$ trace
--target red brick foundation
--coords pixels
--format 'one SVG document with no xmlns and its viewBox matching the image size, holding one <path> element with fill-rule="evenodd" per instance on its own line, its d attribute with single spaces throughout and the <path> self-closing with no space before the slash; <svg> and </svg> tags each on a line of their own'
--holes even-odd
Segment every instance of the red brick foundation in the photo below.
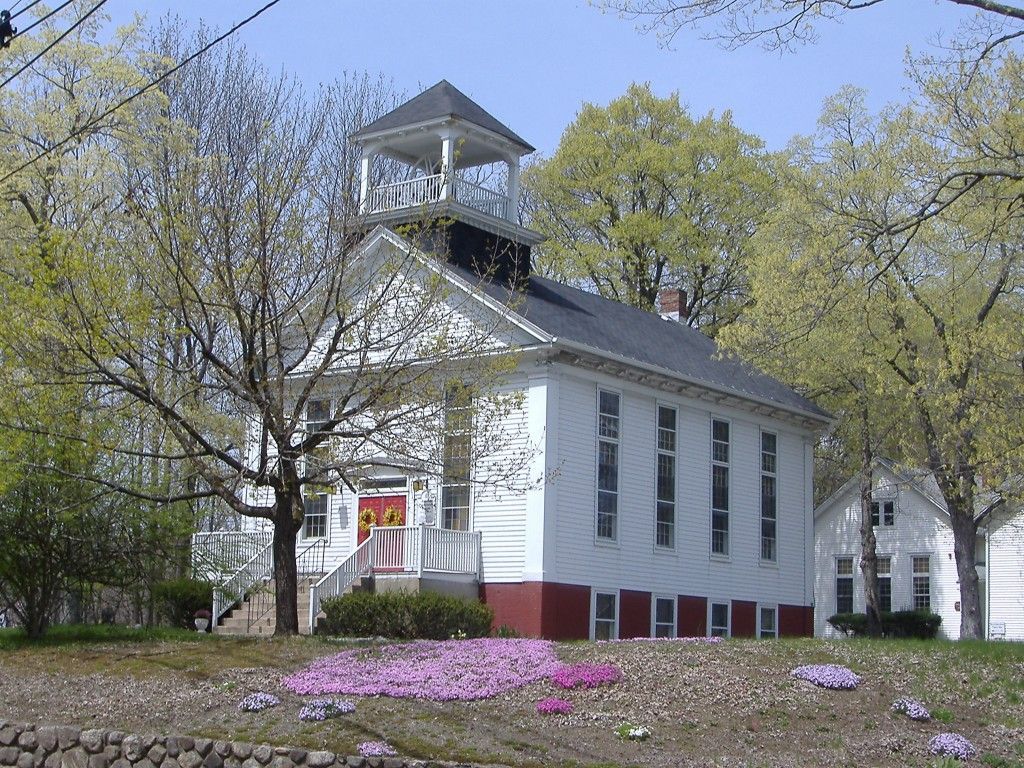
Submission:
<svg viewBox="0 0 1024 768">
<path fill-rule="evenodd" d="M 523 583 L 485 583 L 480 585 L 480 599 L 495 610 L 494 628 L 507 625 L 526 637 L 543 637 L 554 640 L 585 639 L 589 637 L 590 621 L 590 602 L 591 590 L 588 586 L 562 584 L 550 582 L 527 582 Z"/>
</svg>

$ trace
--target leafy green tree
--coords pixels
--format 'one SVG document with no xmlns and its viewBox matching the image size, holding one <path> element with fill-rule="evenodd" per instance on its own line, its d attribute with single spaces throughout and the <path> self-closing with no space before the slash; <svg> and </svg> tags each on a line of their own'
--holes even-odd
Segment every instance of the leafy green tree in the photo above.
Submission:
<svg viewBox="0 0 1024 768">
<path fill-rule="evenodd" d="M 957 195 L 923 217 L 919 207 L 921 189 L 931 189 L 961 163 L 1019 140 L 1020 120 L 1013 106 L 1023 95 L 1020 62 L 1013 56 L 953 83 L 937 79 L 925 82 L 920 106 L 869 114 L 858 91 L 846 90 L 828 104 L 817 136 L 793 143 L 787 204 L 759 238 L 753 281 L 754 304 L 725 340 L 744 349 L 775 350 L 774 371 L 794 382 L 827 379 L 849 368 L 863 373 L 868 420 L 888 424 L 905 462 L 925 465 L 935 477 L 950 515 L 961 594 L 961 636 L 981 637 L 979 586 L 975 560 L 977 530 L 991 511 L 1018 494 L 1024 451 L 1022 356 L 1024 345 L 1024 254 L 1019 182 L 1002 173 L 978 179 L 970 175 Z M 986 121 L 969 119 L 984 110 Z"/>
<path fill-rule="evenodd" d="M 575 121 L 567 128 L 553 157 L 530 167 L 524 177 L 534 205 L 532 225 L 549 238 L 537 260 L 540 270 L 647 311 L 654 309 L 659 288 L 685 289 L 687 323 L 711 333 L 732 320 L 746 302 L 748 291 L 745 263 L 749 239 L 756 229 L 759 217 L 772 203 L 772 182 L 759 139 L 736 128 L 729 114 L 692 119 L 675 93 L 663 99 L 654 95 L 648 85 L 634 85 L 606 107 L 585 104 Z"/>
</svg>

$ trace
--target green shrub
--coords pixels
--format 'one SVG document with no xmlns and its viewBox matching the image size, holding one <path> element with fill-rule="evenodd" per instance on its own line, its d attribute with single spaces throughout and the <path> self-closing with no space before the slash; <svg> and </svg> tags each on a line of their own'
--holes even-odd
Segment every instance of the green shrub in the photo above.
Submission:
<svg viewBox="0 0 1024 768">
<path fill-rule="evenodd" d="M 882 633 L 884 637 L 896 638 L 935 639 L 942 621 L 941 616 L 925 611 L 913 611 L 882 612 L 881 617 Z M 847 635 L 860 636 L 867 636 L 867 616 L 862 613 L 834 614 L 828 621 L 833 627 Z"/>
<path fill-rule="evenodd" d="M 195 612 L 201 609 L 210 610 L 213 602 L 213 586 L 210 582 L 183 578 L 157 583 L 153 589 L 153 596 L 161 616 L 165 620 L 172 626 L 188 629 L 193 629 Z"/>
<path fill-rule="evenodd" d="M 326 634 L 362 637 L 379 636 L 401 639 L 430 639 L 441 640 L 453 637 L 482 637 L 489 634 L 494 615 L 491 608 L 477 601 L 466 600 L 433 592 L 408 593 L 404 592 L 375 593 L 354 592 L 343 596 L 324 600 L 322 608 L 325 614 L 319 625 L 319 631 Z"/>
</svg>

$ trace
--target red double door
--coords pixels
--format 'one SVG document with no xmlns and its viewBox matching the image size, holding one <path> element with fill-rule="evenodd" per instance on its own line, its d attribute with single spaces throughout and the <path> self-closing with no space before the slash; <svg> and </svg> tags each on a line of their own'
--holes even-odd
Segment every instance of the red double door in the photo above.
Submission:
<svg viewBox="0 0 1024 768">
<path fill-rule="evenodd" d="M 360 499 L 359 510 L 358 542 L 362 543 L 371 535 L 368 525 L 371 520 L 378 529 L 374 570 L 402 570 L 406 567 L 405 558 L 406 548 L 404 539 L 405 531 L 387 531 L 396 526 L 404 526 L 406 522 L 407 498 L 403 495 L 389 496 L 365 497 Z"/>
</svg>

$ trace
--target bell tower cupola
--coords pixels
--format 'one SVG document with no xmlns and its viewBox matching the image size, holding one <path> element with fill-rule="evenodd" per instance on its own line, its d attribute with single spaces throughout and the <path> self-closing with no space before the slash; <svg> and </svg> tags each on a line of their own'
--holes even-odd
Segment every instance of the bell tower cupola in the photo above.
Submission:
<svg viewBox="0 0 1024 768">
<path fill-rule="evenodd" d="M 424 225 L 435 251 L 443 247 L 448 261 L 504 280 L 527 276 L 529 269 L 530 247 L 544 239 L 540 235 L 519 225 L 520 159 L 535 149 L 445 79 L 352 135 L 361 152 L 359 212 L 365 226 Z M 393 161 L 384 168 L 380 157 Z M 486 179 L 480 179 L 482 170 L 488 171 Z"/>
</svg>

